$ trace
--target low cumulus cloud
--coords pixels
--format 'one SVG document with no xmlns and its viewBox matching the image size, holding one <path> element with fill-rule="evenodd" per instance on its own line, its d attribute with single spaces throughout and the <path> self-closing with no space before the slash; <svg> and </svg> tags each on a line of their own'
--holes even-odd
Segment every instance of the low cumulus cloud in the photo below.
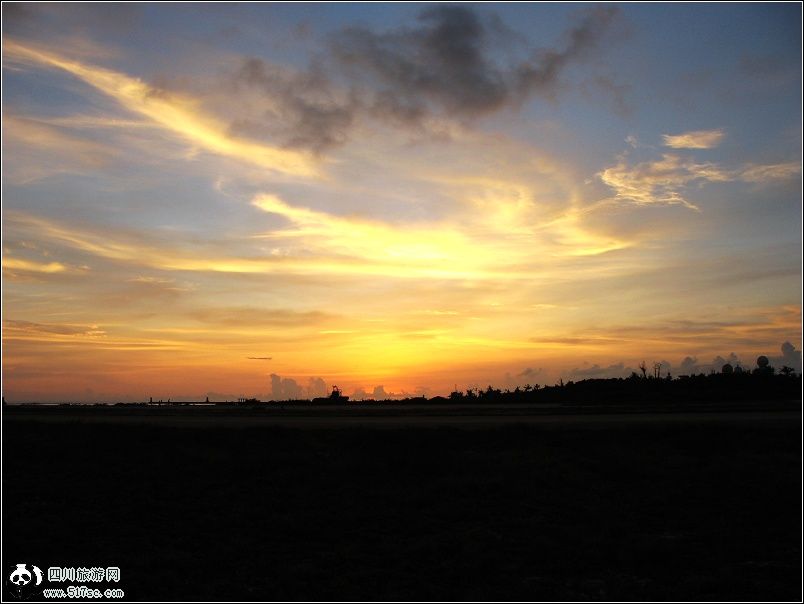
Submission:
<svg viewBox="0 0 804 604">
<path fill-rule="evenodd" d="M 718 355 L 708 363 L 699 361 L 696 356 L 687 356 L 679 363 L 679 375 L 693 375 L 714 372 L 720 373 L 724 365 L 728 364 L 735 368 L 740 367 L 749 371 L 756 366 L 756 358 L 745 359 L 732 352 L 725 356 Z M 777 371 L 784 366 L 790 367 L 798 372 L 802 372 L 802 352 L 787 340 L 780 347 L 781 355 L 763 354 L 768 357 L 769 362 Z"/>
<path fill-rule="evenodd" d="M 721 372 L 726 364 L 750 371 L 757 365 L 754 358 L 747 362 L 734 352 L 730 352 L 727 356 L 717 355 L 709 362 L 700 360 L 697 356 L 686 355 L 676 366 L 666 360 L 659 362 L 646 362 L 645 367 L 647 376 L 654 376 L 657 364 L 659 376 L 663 377 L 669 374 L 673 376 L 684 375 L 688 376 Z M 635 373 L 642 376 L 641 369 L 628 366 L 621 362 L 609 365 L 591 364 L 587 362 L 581 366 L 562 372 L 563 378 L 575 380 L 618 378 L 626 378 Z M 797 372 L 802 372 L 802 352 L 798 350 L 789 341 L 781 345 L 781 356 L 775 356 L 767 355 L 770 363 L 778 371 L 783 366 L 791 367 Z"/>
<path fill-rule="evenodd" d="M 738 356 L 733 352 L 725 358 L 719 355 L 714 358 L 711 365 L 711 368 L 716 371 L 721 371 L 723 367 L 727 364 L 731 365 L 732 367 L 743 366 L 743 364 L 740 360 Z"/>
<path fill-rule="evenodd" d="M 330 392 L 327 383 L 322 377 L 315 376 L 308 378 L 306 385 L 304 385 L 295 379 L 272 373 L 270 376 L 271 389 L 269 395 L 273 401 L 291 400 L 310 399 L 329 396 Z"/>
<path fill-rule="evenodd" d="M 524 378 L 528 379 L 537 377 L 538 376 L 543 375 L 544 371 L 542 368 L 536 368 L 529 367 L 515 375 L 518 378 Z"/>
<path fill-rule="evenodd" d="M 720 373 L 724 365 L 729 364 L 733 367 L 747 367 L 733 351 L 725 357 L 718 355 L 712 359 L 709 363 L 701 361 L 695 356 L 687 356 L 679 363 L 679 375 L 688 375 L 707 374 L 711 372 L 715 372 Z"/>
<path fill-rule="evenodd" d="M 317 377 L 312 377 L 308 379 L 307 392 L 309 398 L 323 397 L 328 395 L 327 385 L 323 378 Z"/>
<path fill-rule="evenodd" d="M 598 378 L 621 378 L 630 376 L 635 370 L 626 366 L 621 362 L 606 366 L 602 366 L 598 364 L 586 365 L 582 367 L 577 367 L 570 370 L 565 374 L 570 378 L 578 380 Z"/>
<path fill-rule="evenodd" d="M 271 398 L 276 401 L 285 400 L 296 400 L 304 398 L 304 393 L 302 388 L 293 378 L 282 378 L 279 374 L 270 373 L 271 389 Z"/>
<path fill-rule="evenodd" d="M 540 382 L 543 383 L 548 380 L 548 373 L 544 368 L 538 367 L 528 367 L 514 374 L 506 372 L 503 377 L 503 384 L 506 389 L 514 389 L 518 387 L 523 387 L 527 385 L 536 385 Z"/>
<path fill-rule="evenodd" d="M 364 388 L 358 387 L 350 396 L 351 399 L 356 401 L 367 400 L 371 398 L 371 397 Z"/>
<path fill-rule="evenodd" d="M 376 400 L 385 400 L 391 398 L 393 395 L 387 392 L 386 391 L 383 385 L 375 386 L 375 387 L 372 393 L 372 397 Z"/>
<path fill-rule="evenodd" d="M 470 120 L 507 108 L 515 108 L 533 96 L 555 98 L 567 67 L 584 60 L 598 46 L 617 15 L 618 8 L 599 6 L 579 12 L 576 24 L 566 31 L 561 43 L 554 47 L 529 46 L 496 16 L 460 6 L 439 6 L 421 11 L 415 24 L 379 32 L 363 27 L 348 27 L 330 36 L 325 54 L 305 70 L 292 71 L 253 57 L 244 60 L 232 78 L 235 88 L 259 89 L 267 100 L 268 109 L 260 116 L 236 119 L 230 127 L 237 134 L 280 136 L 288 146 L 322 151 L 345 142 L 358 117 L 368 117 L 407 127 L 419 127 L 432 117 L 442 116 Z M 625 89 L 606 79 L 604 83 L 621 97 Z M 518 39 L 518 56 L 499 51 L 508 48 Z"/>
<path fill-rule="evenodd" d="M 700 372 L 697 357 L 691 356 L 687 356 L 681 361 L 679 369 L 682 375 L 691 375 Z"/>
<path fill-rule="evenodd" d="M 771 356 L 769 359 L 771 365 L 775 366 L 777 370 L 785 366 L 793 368 L 797 372 L 802 373 L 802 351 L 795 348 L 788 340 L 781 345 L 781 356 Z"/>
<path fill-rule="evenodd" d="M 325 380 L 320 377 L 313 377 L 309 378 L 306 387 L 293 378 L 285 377 L 272 373 L 270 375 L 271 389 L 270 394 L 271 400 L 277 401 L 309 399 L 326 396 L 329 394 Z"/>
<path fill-rule="evenodd" d="M 377 401 L 392 400 L 398 400 L 407 398 L 429 396 L 429 389 L 424 387 L 418 388 L 413 393 L 404 391 L 398 393 L 387 391 L 383 385 L 376 385 L 370 393 L 364 387 L 359 387 L 349 396 L 353 400 L 373 400 Z"/>
</svg>

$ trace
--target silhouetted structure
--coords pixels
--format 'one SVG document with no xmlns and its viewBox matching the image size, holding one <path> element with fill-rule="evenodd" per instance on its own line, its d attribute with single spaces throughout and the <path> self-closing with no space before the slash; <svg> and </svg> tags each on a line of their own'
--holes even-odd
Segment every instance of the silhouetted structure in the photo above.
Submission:
<svg viewBox="0 0 804 604">
<path fill-rule="evenodd" d="M 333 384 L 333 390 L 329 397 L 320 397 L 312 399 L 312 403 L 317 404 L 331 404 L 344 403 L 349 400 L 349 396 L 344 396 L 340 388 Z"/>
<path fill-rule="evenodd" d="M 757 358 L 756 363 L 757 367 L 754 371 L 755 374 L 764 375 L 772 375 L 775 373 L 775 369 L 769 364 L 769 360 L 767 356 L 762 355 Z"/>
</svg>

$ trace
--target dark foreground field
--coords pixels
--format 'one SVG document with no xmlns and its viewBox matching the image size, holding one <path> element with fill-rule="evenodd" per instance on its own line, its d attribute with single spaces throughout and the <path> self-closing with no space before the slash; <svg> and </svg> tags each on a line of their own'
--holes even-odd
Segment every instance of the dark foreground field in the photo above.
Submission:
<svg viewBox="0 0 804 604">
<path fill-rule="evenodd" d="M 530 424 L 459 429 L 452 427 L 213 427 L 125 423 L 47 422 L 6 414 L 3 426 L 3 565 L 24 562 L 41 566 L 119 566 L 126 599 L 409 600 L 612 599 L 799 600 L 801 596 L 800 420 L 787 414 L 758 421 L 686 421 L 549 425 Z"/>
</svg>

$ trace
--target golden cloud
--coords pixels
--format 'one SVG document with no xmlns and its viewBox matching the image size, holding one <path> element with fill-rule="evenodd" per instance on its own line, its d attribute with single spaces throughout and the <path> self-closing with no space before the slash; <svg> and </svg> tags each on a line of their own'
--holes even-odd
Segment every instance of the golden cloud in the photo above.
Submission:
<svg viewBox="0 0 804 604">
<path fill-rule="evenodd" d="M 717 147 L 725 136 L 725 132 L 721 129 L 714 129 L 712 130 L 705 130 L 691 131 L 676 135 L 663 135 L 664 145 L 668 147 L 679 149 L 709 149 Z"/>
</svg>

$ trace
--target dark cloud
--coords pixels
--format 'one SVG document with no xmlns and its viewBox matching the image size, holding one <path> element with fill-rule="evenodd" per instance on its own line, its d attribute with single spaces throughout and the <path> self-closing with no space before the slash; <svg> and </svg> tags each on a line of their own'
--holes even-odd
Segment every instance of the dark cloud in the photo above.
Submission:
<svg viewBox="0 0 804 604">
<path fill-rule="evenodd" d="M 633 109 L 627 99 L 629 93 L 631 89 L 630 85 L 617 82 L 613 77 L 598 75 L 585 82 L 582 87 L 583 93 L 591 100 L 597 100 L 602 98 L 610 103 L 612 111 L 621 117 L 628 117 L 633 113 Z"/>
<path fill-rule="evenodd" d="M 250 356 L 245 358 L 252 360 L 272 360 L 272 357 L 252 357 Z"/>
<path fill-rule="evenodd" d="M 363 28 L 354 27 L 346 29 L 333 37 L 331 45 L 335 60 L 352 70 L 352 75 L 380 86 L 385 99 L 393 98 L 399 107 L 417 108 L 426 99 L 448 110 L 467 114 L 484 113 L 499 107 L 508 95 L 509 83 L 505 74 L 493 64 L 487 55 L 487 48 L 491 42 L 487 28 L 479 16 L 469 8 L 450 6 L 441 6 L 423 11 L 419 17 L 419 26 L 379 34 Z"/>
<path fill-rule="evenodd" d="M 93 33 L 112 37 L 129 34 L 142 24 L 145 14 L 143 7 L 136 4 L 118 2 L 114 3 L 66 3 L 50 2 L 34 3 L 28 2 L 16 3 L 3 2 L 2 6 L 3 28 L 4 32 L 23 33 L 46 37 L 51 39 L 56 35 L 89 37 Z"/>
<path fill-rule="evenodd" d="M 2 2 L 2 17 L 3 31 L 6 33 L 15 33 L 19 27 L 31 22 L 35 19 L 35 13 L 32 6 L 24 3 L 10 2 Z"/>
<path fill-rule="evenodd" d="M 498 20 L 483 17 L 468 7 L 440 6 L 421 12 L 418 27 L 399 29 L 379 34 L 364 28 L 348 28 L 333 37 L 331 44 L 334 59 L 349 70 L 351 75 L 379 89 L 382 106 L 393 107 L 397 116 L 403 111 L 412 116 L 418 116 L 426 112 L 427 107 L 467 117 L 472 117 L 496 111 L 504 106 L 517 104 L 533 93 L 552 95 L 561 73 L 568 64 L 581 57 L 596 45 L 617 10 L 611 7 L 599 8 L 586 12 L 576 26 L 568 32 L 567 41 L 561 49 L 531 49 L 529 58 L 519 62 L 509 61 L 503 62 L 496 58 L 494 50 L 504 44 L 502 38 L 509 33 L 500 27 Z"/>
<path fill-rule="evenodd" d="M 531 60 L 519 66 L 517 70 L 516 92 L 523 94 L 537 93 L 552 95 L 561 73 L 569 64 L 585 57 L 595 48 L 618 11 L 616 7 L 606 7 L 598 6 L 583 13 L 580 18 L 578 24 L 569 31 L 567 37 L 569 41 L 561 50 L 550 49 L 546 50 L 540 49 L 534 52 Z"/>
<path fill-rule="evenodd" d="M 339 96 L 320 68 L 315 65 L 303 72 L 291 72 L 256 58 L 247 58 L 234 77 L 235 83 L 260 88 L 277 103 L 273 114 L 265 117 L 275 117 L 279 120 L 268 120 L 268 124 L 278 122 L 281 126 L 268 127 L 265 121 L 249 119 L 234 120 L 230 128 L 233 134 L 251 136 L 267 136 L 280 135 L 287 146 L 308 148 L 318 152 L 345 142 L 359 107 L 358 99 L 353 95 Z"/>
<path fill-rule="evenodd" d="M 615 7 L 597 7 L 583 11 L 557 48 L 536 48 L 504 25 L 496 15 L 480 14 L 470 7 L 438 6 L 421 12 L 415 25 L 379 32 L 362 27 L 345 28 L 330 37 L 325 55 L 305 71 L 292 72 L 255 58 L 246 59 L 234 76 L 234 86 L 257 87 L 272 98 L 272 109 L 264 117 L 235 120 L 230 127 L 234 133 L 250 136 L 279 136 L 288 146 L 308 148 L 318 152 L 345 142 L 357 118 L 363 116 L 407 127 L 420 127 L 429 116 L 442 115 L 469 120 L 509 107 L 516 107 L 533 95 L 554 98 L 566 68 L 589 54 L 599 43 L 618 11 Z M 615 103 L 624 106 L 623 89 L 607 79 L 597 83 L 615 95 Z M 513 43 L 521 47 L 518 57 L 508 51 Z"/>
</svg>

